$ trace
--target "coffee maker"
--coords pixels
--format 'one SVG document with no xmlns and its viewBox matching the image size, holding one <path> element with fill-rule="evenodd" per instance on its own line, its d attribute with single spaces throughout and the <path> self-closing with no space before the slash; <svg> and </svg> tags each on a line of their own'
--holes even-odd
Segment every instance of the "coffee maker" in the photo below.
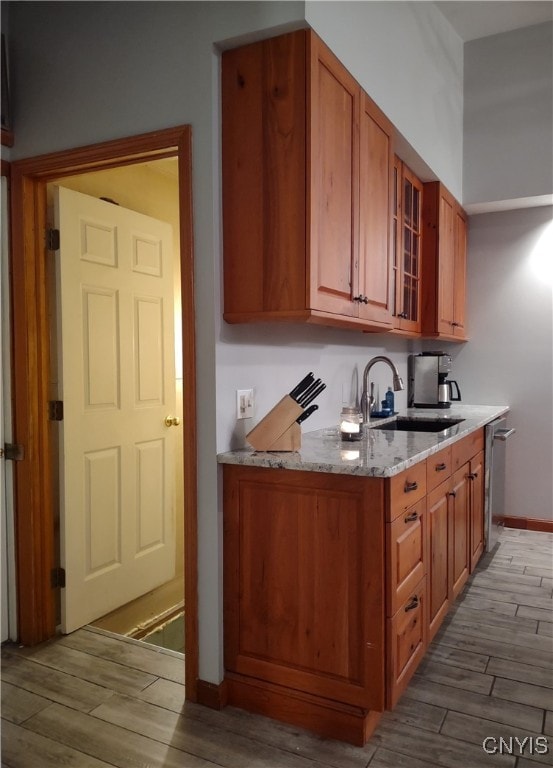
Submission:
<svg viewBox="0 0 553 768">
<path fill-rule="evenodd" d="M 461 395 L 459 387 L 455 380 L 446 380 L 451 371 L 452 360 L 450 356 L 442 352 L 424 352 L 417 355 L 410 355 L 408 359 L 408 407 L 449 408 L 452 401 L 461 401 Z"/>
</svg>

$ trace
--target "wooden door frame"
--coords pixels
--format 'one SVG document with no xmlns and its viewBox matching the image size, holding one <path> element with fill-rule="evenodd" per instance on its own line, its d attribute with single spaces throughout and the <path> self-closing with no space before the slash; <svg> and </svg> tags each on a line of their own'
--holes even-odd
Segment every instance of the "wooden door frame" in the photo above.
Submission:
<svg viewBox="0 0 553 768">
<path fill-rule="evenodd" d="M 184 487 L 185 543 L 185 635 L 186 699 L 197 700 L 198 654 L 196 433 L 196 389 L 191 127 L 187 125 L 11 162 L 11 279 L 14 442 L 24 447 L 24 458 L 15 463 L 15 521 L 18 627 L 19 641 L 25 645 L 33 645 L 54 636 L 56 631 L 55 594 L 50 581 L 55 559 L 54 503 L 52 493 L 52 456 L 51 423 L 48 419 L 49 380 L 49 327 L 45 237 L 46 223 L 46 188 L 48 183 L 61 177 L 170 157 L 178 157 L 183 349 L 183 375 L 186 382 L 183 395 Z"/>
</svg>

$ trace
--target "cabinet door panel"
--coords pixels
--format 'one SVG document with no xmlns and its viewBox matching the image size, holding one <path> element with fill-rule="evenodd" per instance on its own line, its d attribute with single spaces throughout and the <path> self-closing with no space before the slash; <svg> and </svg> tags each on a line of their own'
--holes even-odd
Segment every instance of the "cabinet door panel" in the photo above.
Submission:
<svg viewBox="0 0 553 768">
<path fill-rule="evenodd" d="M 454 256 L 453 311 L 453 319 L 454 335 L 464 338 L 466 334 L 465 321 L 466 285 L 466 251 L 467 247 L 466 236 L 466 231 L 467 227 L 465 215 L 458 207 L 455 213 L 455 233 L 454 242 L 455 252 Z"/>
<path fill-rule="evenodd" d="M 390 262 L 391 254 L 391 213 L 393 186 L 393 127 L 368 96 L 364 95 L 361 112 L 360 133 L 359 270 L 359 294 L 363 298 L 359 304 L 359 317 L 391 327 L 392 321 L 392 291 Z"/>
<path fill-rule="evenodd" d="M 469 477 L 471 481 L 470 496 L 470 572 L 472 573 L 476 566 L 483 552 L 484 540 L 484 454 L 481 452 L 470 461 L 470 473 Z"/>
<path fill-rule="evenodd" d="M 455 219 L 454 202 L 443 193 L 440 198 L 439 227 L 439 261 L 438 284 L 438 333 L 451 334 L 452 330 L 454 299 L 454 233 Z"/>
<path fill-rule="evenodd" d="M 429 630 L 428 641 L 430 641 L 439 627 L 449 608 L 449 571 L 450 563 L 448 538 L 449 520 L 449 494 L 450 482 L 446 481 L 428 495 L 427 501 L 428 547 L 429 552 L 427 569 L 428 587 L 428 614 Z"/>
<path fill-rule="evenodd" d="M 452 575 L 451 586 L 452 594 L 451 599 L 455 599 L 461 591 L 468 578 L 469 568 L 469 486 L 468 482 L 469 465 L 467 464 L 455 473 L 453 477 L 451 493 L 451 505 L 452 511 L 450 531 L 450 544 L 452 556 Z"/>
<path fill-rule="evenodd" d="M 351 479 L 317 474 L 268 470 L 225 467 L 225 665 L 228 670 L 253 678 L 372 709 L 383 708 L 384 682 L 381 660 L 384 649 L 384 600 L 383 577 L 384 534 L 381 507 L 383 500 L 379 485 L 360 481 L 352 488 Z"/>
<path fill-rule="evenodd" d="M 311 184 L 309 189 L 311 216 L 310 239 L 311 271 L 310 276 L 311 308 L 351 316 L 358 316 L 358 306 L 353 300 L 353 277 L 357 270 L 359 170 L 359 121 L 360 87 L 354 79 L 319 39 L 312 35 L 309 39 L 311 50 L 311 94 L 310 125 L 311 145 L 310 162 Z"/>
</svg>

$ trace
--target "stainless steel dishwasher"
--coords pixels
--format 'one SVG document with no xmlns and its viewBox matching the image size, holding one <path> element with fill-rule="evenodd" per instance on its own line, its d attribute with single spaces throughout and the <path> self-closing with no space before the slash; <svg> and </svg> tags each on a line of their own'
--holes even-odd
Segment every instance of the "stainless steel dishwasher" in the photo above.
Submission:
<svg viewBox="0 0 553 768">
<path fill-rule="evenodd" d="M 502 526 L 502 519 L 505 514 L 505 486 L 506 440 L 514 434 L 516 430 L 507 426 L 507 418 L 503 416 L 485 426 L 485 441 L 484 518 L 485 550 L 490 552 L 497 542 Z"/>
</svg>

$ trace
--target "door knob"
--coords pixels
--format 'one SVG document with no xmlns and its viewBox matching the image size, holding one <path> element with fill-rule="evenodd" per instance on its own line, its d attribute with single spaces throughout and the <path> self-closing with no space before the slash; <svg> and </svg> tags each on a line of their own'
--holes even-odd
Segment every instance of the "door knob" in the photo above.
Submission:
<svg viewBox="0 0 553 768">
<path fill-rule="evenodd" d="M 166 415 L 164 422 L 167 427 L 176 426 L 180 425 L 180 418 L 176 416 L 172 416 L 168 415 L 167 417 Z"/>
</svg>

